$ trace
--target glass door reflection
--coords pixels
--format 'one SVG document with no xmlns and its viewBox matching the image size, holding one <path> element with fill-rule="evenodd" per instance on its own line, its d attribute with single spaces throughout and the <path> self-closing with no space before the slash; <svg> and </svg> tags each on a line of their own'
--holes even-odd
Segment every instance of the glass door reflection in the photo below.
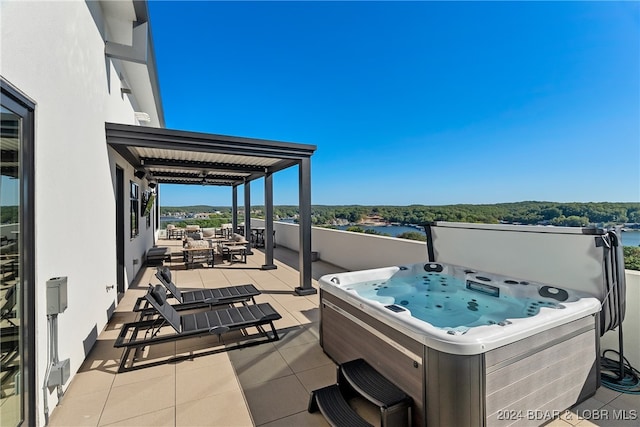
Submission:
<svg viewBox="0 0 640 427">
<path fill-rule="evenodd" d="M 1 349 L 0 360 L 0 426 L 16 426 L 24 420 L 24 412 L 21 380 L 24 370 L 23 344 L 21 337 L 21 276 L 20 241 L 19 236 L 21 227 L 20 220 L 20 186 L 21 117 L 4 107 L 0 107 L 0 316 L 0 345 Z"/>
</svg>

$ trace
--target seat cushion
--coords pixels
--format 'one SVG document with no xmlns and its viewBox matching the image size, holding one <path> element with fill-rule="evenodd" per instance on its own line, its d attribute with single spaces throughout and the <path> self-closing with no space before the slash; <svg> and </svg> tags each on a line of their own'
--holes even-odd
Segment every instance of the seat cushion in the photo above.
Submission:
<svg viewBox="0 0 640 427">
<path fill-rule="evenodd" d="M 188 240 L 185 245 L 186 250 L 187 249 L 209 249 L 211 246 L 211 242 L 207 240 Z"/>
<path fill-rule="evenodd" d="M 215 237 L 216 231 L 215 229 L 211 228 L 205 228 L 207 229 L 203 229 L 202 232 L 204 238 L 210 238 Z"/>
<path fill-rule="evenodd" d="M 239 234 L 234 234 L 232 240 L 236 243 L 248 243 L 248 242 L 245 238 L 245 237 Z"/>
<path fill-rule="evenodd" d="M 156 301 L 159 306 L 163 306 L 165 304 L 166 300 L 166 293 L 165 288 L 161 285 L 155 285 L 151 291 L 150 292 L 152 298 Z"/>
<path fill-rule="evenodd" d="M 159 271 L 162 277 L 166 283 L 171 283 L 172 281 L 172 275 L 170 269 L 167 267 L 163 267 L 159 269 Z"/>
<path fill-rule="evenodd" d="M 187 241 L 197 240 L 201 240 L 203 239 L 203 235 L 201 232 L 197 231 L 187 231 L 186 234 Z"/>
</svg>

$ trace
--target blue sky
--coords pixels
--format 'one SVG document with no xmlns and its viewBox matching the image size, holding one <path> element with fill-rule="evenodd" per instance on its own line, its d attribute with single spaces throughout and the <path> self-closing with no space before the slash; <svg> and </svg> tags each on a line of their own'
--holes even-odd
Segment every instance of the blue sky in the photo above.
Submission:
<svg viewBox="0 0 640 427">
<path fill-rule="evenodd" d="M 570 201 L 640 201 L 640 2 L 195 2 L 149 1 L 149 8 L 167 128 L 312 144 L 318 147 L 312 159 L 312 204 L 428 205 L 513 202 L 525 200 Z M 231 189 L 224 187 L 180 186 L 161 185 L 160 201 L 163 206 L 194 204 L 231 205 Z M 298 204 L 297 167 L 274 175 L 274 204 Z M 263 181 L 252 182 L 252 204 L 263 205 Z"/>
</svg>

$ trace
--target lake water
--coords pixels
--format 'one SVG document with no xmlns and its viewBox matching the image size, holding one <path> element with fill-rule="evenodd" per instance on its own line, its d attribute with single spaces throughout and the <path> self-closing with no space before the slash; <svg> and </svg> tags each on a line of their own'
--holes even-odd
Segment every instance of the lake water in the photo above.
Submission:
<svg viewBox="0 0 640 427">
<path fill-rule="evenodd" d="M 633 246 L 637 247 L 640 246 L 640 231 L 628 231 L 622 233 L 622 242 L 623 246 Z"/>
<path fill-rule="evenodd" d="M 426 233 L 423 227 L 419 227 L 399 226 L 368 226 L 356 225 L 365 230 L 374 230 L 382 234 L 387 234 L 394 237 L 406 232 L 417 232 L 422 234 Z M 337 226 L 336 228 L 340 230 L 345 230 L 352 226 L 348 225 L 343 226 Z"/>
<path fill-rule="evenodd" d="M 424 229 L 420 228 L 404 226 L 358 226 L 363 229 L 372 229 L 381 233 L 390 235 L 393 237 L 406 232 L 418 232 L 424 234 Z M 621 237 L 623 246 L 633 246 L 637 247 L 640 246 L 640 231 L 628 231 L 621 233 Z M 351 226 L 338 226 L 337 229 L 344 230 Z"/>
</svg>

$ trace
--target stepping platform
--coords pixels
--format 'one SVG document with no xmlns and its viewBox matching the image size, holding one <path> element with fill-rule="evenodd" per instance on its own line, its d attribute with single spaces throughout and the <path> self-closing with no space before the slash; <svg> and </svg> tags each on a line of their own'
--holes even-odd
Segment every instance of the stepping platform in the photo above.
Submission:
<svg viewBox="0 0 640 427">
<path fill-rule="evenodd" d="M 359 416 L 349 405 L 346 399 L 354 395 L 358 395 L 380 408 L 380 425 L 384 427 L 407 426 L 411 424 L 411 411 L 412 401 L 410 397 L 362 359 L 357 359 L 343 364 L 338 367 L 338 384 L 312 391 L 308 411 L 313 412 L 319 410 L 330 424 L 336 427 L 359 426 L 368 426 L 372 425 Z"/>
<path fill-rule="evenodd" d="M 349 405 L 343 396 L 337 383 L 323 388 L 312 391 L 308 411 L 312 413 L 319 410 L 330 425 L 334 427 L 374 427 L 369 423 L 358 415 Z"/>
</svg>

